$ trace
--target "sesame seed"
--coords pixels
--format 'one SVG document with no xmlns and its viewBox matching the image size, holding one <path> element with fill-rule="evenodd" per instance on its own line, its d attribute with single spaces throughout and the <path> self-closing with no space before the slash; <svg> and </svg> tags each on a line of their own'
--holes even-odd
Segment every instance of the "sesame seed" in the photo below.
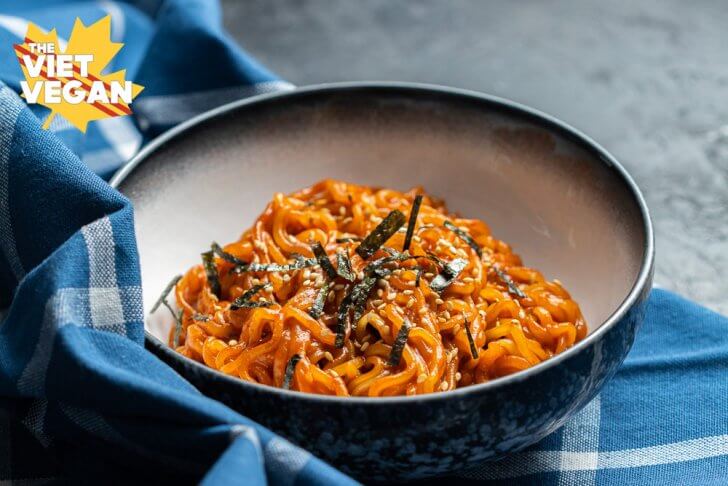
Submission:
<svg viewBox="0 0 728 486">
<path fill-rule="evenodd" d="M 453 332 L 454 334 L 458 334 L 461 328 L 462 327 L 458 324 L 456 324 L 453 328 Z"/>
<path fill-rule="evenodd" d="M 333 361 L 334 359 L 333 355 L 328 351 L 327 350 L 324 354 L 325 359 L 327 359 L 329 361 Z"/>
<path fill-rule="evenodd" d="M 344 224 L 344 225 L 349 223 L 354 219 L 351 217 L 347 217 L 342 220 L 342 224 Z"/>
<path fill-rule="evenodd" d="M 406 308 L 411 308 L 415 303 L 416 302 L 414 298 L 410 298 L 407 302 L 406 304 Z"/>
<path fill-rule="evenodd" d="M 387 304 L 385 303 L 381 303 L 380 305 L 376 306 L 377 310 L 381 310 L 385 308 Z"/>
<path fill-rule="evenodd" d="M 305 279 L 309 279 L 311 276 L 311 271 L 309 269 L 305 269 L 303 273 L 303 278 Z"/>
<path fill-rule="evenodd" d="M 423 275 L 427 278 L 432 278 L 434 277 L 434 273 L 430 272 L 427 272 Z"/>
<path fill-rule="evenodd" d="M 386 299 L 389 300 L 394 300 L 396 297 L 396 293 L 392 292 L 386 295 Z"/>
<path fill-rule="evenodd" d="M 441 386 L 440 384 L 440 388 L 443 392 L 444 391 L 448 390 L 449 386 L 447 382 L 442 382 Z"/>
<path fill-rule="evenodd" d="M 334 286 L 334 289 L 338 291 L 338 290 L 342 290 L 346 287 L 342 284 L 338 284 Z"/>
<path fill-rule="evenodd" d="M 381 288 L 377 290 L 377 296 L 381 298 L 382 296 L 383 298 L 384 292 Z"/>
<path fill-rule="evenodd" d="M 442 299 L 438 298 L 435 301 L 435 302 L 437 305 L 441 305 L 445 303 L 444 302 Z"/>
<path fill-rule="evenodd" d="M 383 304 L 383 300 L 379 299 L 375 299 L 371 301 L 371 302 L 374 307 L 378 307 L 382 305 Z"/>
<path fill-rule="evenodd" d="M 385 288 L 388 286 L 388 282 L 384 279 L 379 279 L 377 283 L 379 287 L 384 288 Z"/>
<path fill-rule="evenodd" d="M 339 377 L 339 374 L 334 370 L 328 370 L 330 374 L 334 376 L 335 377 Z"/>
<path fill-rule="evenodd" d="M 328 302 L 333 302 L 335 298 L 336 294 L 335 291 L 331 290 L 328 294 L 327 299 Z"/>
<path fill-rule="evenodd" d="M 442 323 L 444 323 L 448 320 L 443 317 L 438 317 L 438 321 Z"/>
<path fill-rule="evenodd" d="M 302 282 L 303 287 L 304 286 L 307 286 L 311 284 L 311 281 L 308 279 L 307 279 Z"/>
<path fill-rule="evenodd" d="M 462 374 L 460 372 L 456 372 L 455 377 L 456 381 L 460 381 L 462 378 Z"/>
<path fill-rule="evenodd" d="M 259 279 L 255 278 L 251 280 L 252 285 L 260 285 L 261 283 L 261 281 Z"/>
<path fill-rule="evenodd" d="M 409 290 L 404 290 L 402 293 L 405 295 L 413 295 L 413 290 L 411 290 L 407 289 Z"/>
<path fill-rule="evenodd" d="M 449 311 L 453 309 L 453 305 L 451 301 L 448 301 L 446 305 L 447 310 Z"/>
<path fill-rule="evenodd" d="M 361 351 L 364 352 L 368 348 L 370 343 L 368 342 L 364 342 L 361 346 Z"/>
<path fill-rule="evenodd" d="M 232 339 L 228 341 L 228 345 L 230 346 L 234 346 L 238 344 L 238 341 L 234 339 Z"/>
<path fill-rule="evenodd" d="M 466 277 L 461 280 L 466 283 L 470 283 L 474 282 L 474 279 L 471 277 Z"/>
<path fill-rule="evenodd" d="M 364 278 L 364 273 L 365 272 L 361 271 L 357 274 L 357 278 L 360 280 L 363 280 Z"/>
<path fill-rule="evenodd" d="M 450 319 L 451 317 L 451 315 L 449 311 L 447 310 L 446 309 L 443 313 L 443 315 L 446 319 Z"/>
<path fill-rule="evenodd" d="M 291 276 L 288 274 L 284 274 L 282 278 L 283 281 L 285 282 L 289 282 L 291 280 Z"/>
<path fill-rule="evenodd" d="M 346 208 L 343 206 L 342 205 L 339 209 L 339 213 L 342 217 L 343 216 L 346 214 Z"/>
<path fill-rule="evenodd" d="M 382 333 L 385 335 L 389 335 L 390 333 L 390 329 L 389 325 L 384 325 L 382 328 Z"/>
<path fill-rule="evenodd" d="M 417 378 L 417 383 L 420 384 L 427 380 L 427 376 L 425 373 L 421 373 Z"/>
<path fill-rule="evenodd" d="M 418 314 L 422 315 L 424 314 L 428 311 L 427 307 L 423 307 L 418 310 Z"/>
</svg>

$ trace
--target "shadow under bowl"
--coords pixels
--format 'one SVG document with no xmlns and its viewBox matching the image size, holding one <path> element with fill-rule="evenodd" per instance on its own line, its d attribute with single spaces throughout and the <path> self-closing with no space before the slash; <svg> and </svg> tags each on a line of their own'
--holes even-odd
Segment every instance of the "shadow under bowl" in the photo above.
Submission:
<svg viewBox="0 0 728 486">
<path fill-rule="evenodd" d="M 593 398 L 624 360 L 642 320 L 653 272 L 653 234 L 646 205 L 632 179 L 608 153 L 581 133 L 548 116 L 508 101 L 456 89 L 410 84 L 378 83 L 346 83 L 311 87 L 247 99 L 221 107 L 177 127 L 150 144 L 111 180 L 134 203 L 146 312 L 172 276 L 199 262 L 199 254 L 213 241 L 232 242 L 251 224 L 275 192 L 290 192 L 327 177 L 404 190 L 416 185 L 445 200 L 451 210 L 486 221 L 496 237 L 510 243 L 528 266 L 541 270 L 547 278 L 559 278 L 580 305 L 589 325 L 589 335 L 571 349 L 528 370 L 487 383 L 424 396 L 381 398 L 339 398 L 304 394 L 245 382 L 222 374 L 174 353 L 165 343 L 172 322 L 152 316 L 147 321 L 147 347 L 207 395 L 221 401 L 359 479 L 369 482 L 434 477 L 519 450 L 549 435 Z"/>
</svg>

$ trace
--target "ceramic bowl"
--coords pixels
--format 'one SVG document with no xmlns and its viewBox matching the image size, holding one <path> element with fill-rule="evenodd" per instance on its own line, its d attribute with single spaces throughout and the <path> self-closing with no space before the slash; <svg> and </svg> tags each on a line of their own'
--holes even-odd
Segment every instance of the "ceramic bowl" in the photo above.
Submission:
<svg viewBox="0 0 728 486">
<path fill-rule="evenodd" d="M 221 401 L 303 447 L 356 478 L 369 482 L 434 477 L 519 450 L 549 435 L 591 400 L 618 368 L 629 351 L 642 318 L 653 274 L 653 235 L 646 205 L 634 182 L 612 156 L 586 136 L 551 117 L 509 101 L 462 90 L 410 84 L 352 83 L 318 86 L 240 100 L 190 120 L 152 142 L 111 181 L 134 203 L 146 312 L 172 276 L 196 264 L 211 241 L 232 242 L 248 227 L 275 193 L 292 191 L 328 177 L 404 190 L 416 185 L 445 200 L 451 210 L 488 222 L 495 236 L 511 244 L 527 265 L 541 270 L 548 278 L 559 278 L 580 304 L 591 331 L 584 340 L 562 354 L 522 372 L 482 384 L 424 396 L 384 398 L 339 398 L 299 393 L 245 382 L 222 374 L 172 352 L 165 343 L 172 320 L 153 316 L 147 320 L 147 347 L 206 394 Z"/>
</svg>

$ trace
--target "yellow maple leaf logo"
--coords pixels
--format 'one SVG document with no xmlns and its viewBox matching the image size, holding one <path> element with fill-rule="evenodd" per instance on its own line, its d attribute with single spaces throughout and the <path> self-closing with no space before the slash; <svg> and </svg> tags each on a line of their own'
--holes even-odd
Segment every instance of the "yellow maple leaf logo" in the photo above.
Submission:
<svg viewBox="0 0 728 486">
<path fill-rule="evenodd" d="M 51 110 L 43 125 L 46 130 L 57 113 L 61 115 L 84 133 L 90 121 L 131 114 L 130 103 L 144 88 L 125 79 L 125 69 L 108 74 L 101 74 L 124 44 L 111 42 L 111 17 L 107 16 L 87 27 L 77 17 L 67 44 L 63 50 L 55 29 L 46 32 L 30 22 L 23 44 L 13 45 L 26 81 L 20 83 L 27 102 L 45 106 Z"/>
</svg>

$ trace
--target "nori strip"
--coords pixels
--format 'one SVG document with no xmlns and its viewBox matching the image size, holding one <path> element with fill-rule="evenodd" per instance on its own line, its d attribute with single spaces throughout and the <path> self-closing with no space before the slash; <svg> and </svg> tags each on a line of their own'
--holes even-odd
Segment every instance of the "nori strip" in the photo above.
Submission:
<svg viewBox="0 0 728 486">
<path fill-rule="evenodd" d="M 498 267 L 494 266 L 493 268 L 498 276 L 507 286 L 510 293 L 520 298 L 525 298 L 527 297 L 523 292 L 513 281 L 507 274 Z"/>
<path fill-rule="evenodd" d="M 467 233 L 449 221 L 445 220 L 444 225 L 445 227 L 453 232 L 464 241 L 475 251 L 478 256 L 482 258 L 482 250 L 475 240 Z"/>
<path fill-rule="evenodd" d="M 164 289 L 162 293 L 151 309 L 150 314 L 155 312 L 166 298 L 172 290 L 182 278 L 182 275 L 177 275 L 170 281 Z"/>
<path fill-rule="evenodd" d="M 287 390 L 291 388 L 290 387 L 295 369 L 296 365 L 301 359 L 301 355 L 295 354 L 297 355 L 292 356 L 289 361 L 286 367 L 285 372 L 282 388 Z"/>
<path fill-rule="evenodd" d="M 478 359 L 478 351 L 471 332 L 469 327 L 469 323 L 466 318 L 464 325 L 467 336 L 469 343 L 471 355 L 473 359 Z"/>
<path fill-rule="evenodd" d="M 214 295 L 219 298 L 221 297 L 221 288 L 216 265 L 214 261 L 214 252 L 211 250 L 201 254 L 206 276 L 211 290 Z"/>
<path fill-rule="evenodd" d="M 254 302 L 250 300 L 255 294 L 262 290 L 269 288 L 272 284 L 268 283 L 263 283 L 261 284 L 255 285 L 241 295 L 232 302 L 230 306 L 230 310 L 237 310 L 241 308 L 248 308 L 265 307 L 271 305 L 272 302 L 263 300 L 261 301 Z"/>
<path fill-rule="evenodd" d="M 416 223 L 417 217 L 423 197 L 422 195 L 417 195 L 414 200 L 410 213 L 405 240 L 403 246 L 403 251 L 408 250 L 411 243 L 412 236 L 413 236 Z"/>
<path fill-rule="evenodd" d="M 406 218 L 403 213 L 395 209 L 386 216 L 372 231 L 356 249 L 359 256 L 365 260 L 369 258 L 404 224 Z"/>
<path fill-rule="evenodd" d="M 359 242 L 363 240 L 359 237 L 345 237 L 343 238 L 339 238 L 335 239 L 336 243 L 342 243 Z"/>
<path fill-rule="evenodd" d="M 370 273 L 366 274 L 364 279 L 356 285 L 352 286 L 350 292 L 345 296 L 340 305 L 337 314 L 337 333 L 335 345 L 338 348 L 343 347 L 345 338 L 347 325 L 349 322 L 350 311 L 353 309 L 352 331 L 355 331 L 359 320 L 363 314 L 365 304 L 368 297 L 375 285 L 378 279 L 386 276 L 392 271 L 384 268 L 374 268 Z"/>
<path fill-rule="evenodd" d="M 430 282 L 430 288 L 436 292 L 440 292 L 449 286 L 466 266 L 468 262 L 463 259 L 455 259 L 445 265 L 441 272 Z"/>
<path fill-rule="evenodd" d="M 318 241 L 312 245 L 312 250 L 315 256 L 318 263 L 321 267 L 326 273 L 330 280 L 334 280 L 337 276 L 337 273 L 330 261 L 330 260 L 324 249 L 320 243 Z"/>
<path fill-rule="evenodd" d="M 296 270 L 317 265 L 318 261 L 314 258 L 308 258 L 298 257 L 294 262 L 285 264 L 269 263 L 250 263 L 240 266 L 236 266 L 234 270 L 236 273 L 251 272 L 284 272 Z"/>
<path fill-rule="evenodd" d="M 415 287 L 418 288 L 420 287 L 421 278 L 423 270 L 422 267 L 417 266 L 415 270 L 416 275 L 415 280 Z"/>
<path fill-rule="evenodd" d="M 180 336 L 183 326 L 182 322 L 182 318 L 184 314 L 184 310 L 180 310 L 179 314 L 177 315 L 172 312 L 175 319 L 175 328 L 173 338 L 173 345 L 175 348 L 179 346 L 179 340 Z M 171 311 L 172 311 L 171 307 L 165 302 L 165 306 Z"/>
<path fill-rule="evenodd" d="M 317 319 L 320 317 L 323 311 L 329 291 L 330 287 L 330 282 L 325 282 L 319 291 L 315 300 L 310 310 L 309 309 L 309 314 L 312 318 Z"/>
<path fill-rule="evenodd" d="M 212 242 L 211 247 L 212 251 L 221 258 L 226 261 L 232 263 L 237 266 L 243 266 L 248 265 L 248 263 L 229 253 L 223 250 L 221 246 L 217 242 Z"/>
<path fill-rule="evenodd" d="M 401 326 L 391 350 L 389 358 L 387 364 L 391 366 L 398 366 L 400 362 L 402 353 L 407 341 L 408 336 L 410 329 L 410 325 L 406 319 Z"/>
<path fill-rule="evenodd" d="M 350 259 L 345 253 L 341 252 L 337 254 L 337 266 L 336 273 L 343 278 L 348 281 L 352 282 L 356 280 L 356 275 L 352 269 Z"/>
</svg>

